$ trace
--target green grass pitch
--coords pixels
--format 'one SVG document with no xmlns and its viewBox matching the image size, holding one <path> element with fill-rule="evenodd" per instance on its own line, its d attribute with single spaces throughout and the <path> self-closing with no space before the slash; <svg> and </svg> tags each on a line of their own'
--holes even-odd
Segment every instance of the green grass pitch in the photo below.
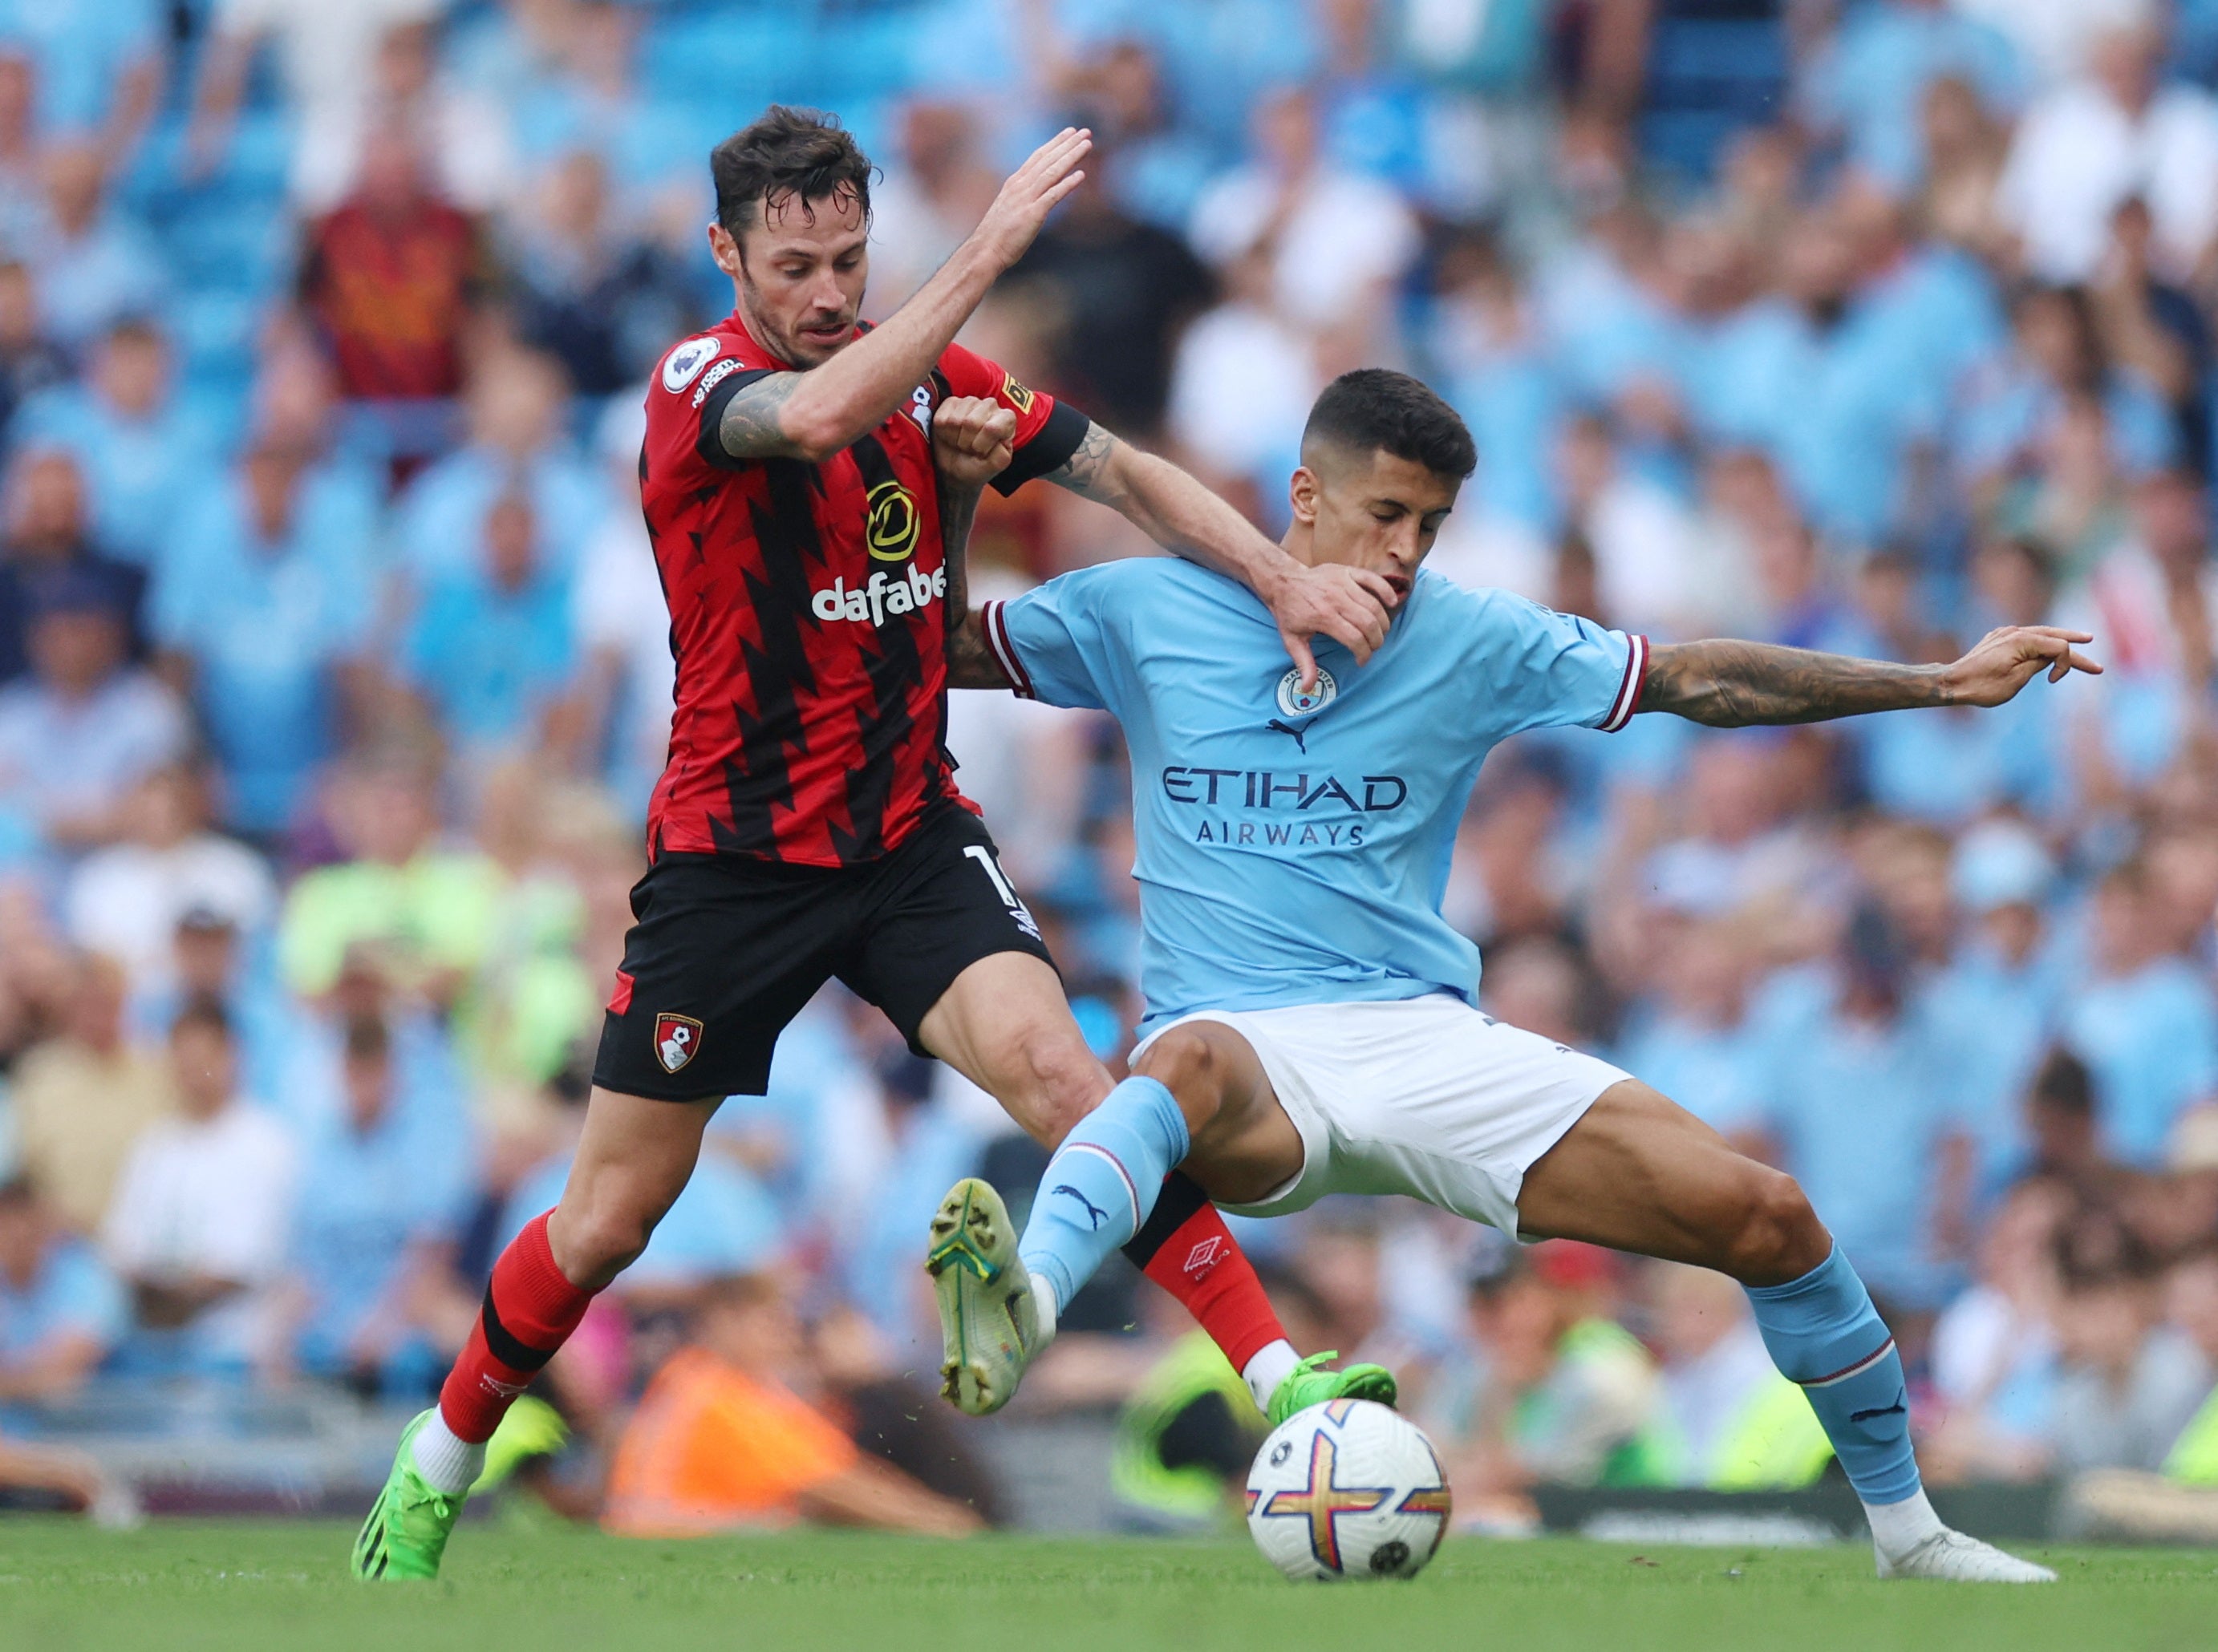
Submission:
<svg viewBox="0 0 2218 1652">
<path fill-rule="evenodd" d="M 357 1586 L 343 1570 L 350 1531 L 333 1525 L 163 1522 L 137 1533 L 109 1535 L 61 1520 L 0 1519 L 0 1648 L 8 1652 L 170 1652 L 174 1649 L 511 1652 L 685 1652 L 685 1649 L 846 1649 L 970 1652 L 1318 1648 L 1564 1649 L 2218 1649 L 2218 1554 L 2197 1551 L 2041 1550 L 2064 1581 L 2047 1589 L 1877 1584 L 1862 1546 L 1814 1550 L 1640 1548 L 1573 1541 L 1451 1542 L 1422 1578 L 1404 1585 L 1296 1587 L 1279 1581 L 1242 1542 L 1172 1543 L 994 1538 L 955 1545 L 845 1533 L 798 1532 L 685 1544 L 613 1540 L 592 1533 L 467 1527 L 458 1536 L 443 1580 L 431 1586 Z"/>
</svg>

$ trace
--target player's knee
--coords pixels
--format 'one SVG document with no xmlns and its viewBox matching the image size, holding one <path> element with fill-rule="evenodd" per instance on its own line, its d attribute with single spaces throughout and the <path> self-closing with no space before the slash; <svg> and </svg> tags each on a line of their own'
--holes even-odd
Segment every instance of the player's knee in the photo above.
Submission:
<svg viewBox="0 0 2218 1652">
<path fill-rule="evenodd" d="M 594 1289 L 604 1284 L 635 1261 L 644 1251 L 661 1212 L 633 1197 L 602 1197 L 585 1201 L 569 1213 L 561 1228 L 562 1242 L 558 1261 L 575 1283 Z"/>
<path fill-rule="evenodd" d="M 1781 1172 L 1751 1163 L 1737 1191 L 1733 1232 L 1725 1253 L 1724 1271 L 1745 1284 L 1760 1285 L 1783 1284 L 1804 1275 L 1822 1263 L 1831 1242 L 1806 1197 L 1794 1179 Z"/>
<path fill-rule="evenodd" d="M 1100 1101 L 1110 1086 L 1104 1067 L 1075 1029 L 1029 1029 L 1016 1039 L 1003 1065 L 1008 1085 L 1001 1098 L 1023 1128 L 1047 1146 L 1056 1146 Z"/>
<path fill-rule="evenodd" d="M 1222 1063 L 1211 1042 L 1194 1029 L 1178 1026 L 1162 1035 L 1133 1061 L 1133 1074 L 1155 1080 L 1169 1089 L 1186 1119 L 1190 1131 L 1198 1131 L 1216 1116 L 1223 1089 Z"/>
</svg>

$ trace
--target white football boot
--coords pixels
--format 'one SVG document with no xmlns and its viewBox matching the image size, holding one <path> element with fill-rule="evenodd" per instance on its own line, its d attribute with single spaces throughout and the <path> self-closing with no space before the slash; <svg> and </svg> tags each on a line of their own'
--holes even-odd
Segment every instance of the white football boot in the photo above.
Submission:
<svg viewBox="0 0 2218 1652">
<path fill-rule="evenodd" d="M 2055 1582 L 2056 1574 L 2048 1568 L 2016 1557 L 1953 1529 L 1942 1528 L 1895 1558 L 1875 1548 L 1878 1576 L 1883 1580 L 1908 1578 L 1953 1581 L 2022 1584 Z"/>
</svg>

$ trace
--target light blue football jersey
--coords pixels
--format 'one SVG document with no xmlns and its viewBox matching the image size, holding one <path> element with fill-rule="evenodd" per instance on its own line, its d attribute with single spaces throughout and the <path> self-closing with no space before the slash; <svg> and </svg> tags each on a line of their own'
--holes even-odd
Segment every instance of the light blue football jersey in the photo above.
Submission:
<svg viewBox="0 0 2218 1652">
<path fill-rule="evenodd" d="M 1343 647 L 1319 638 L 1320 684 L 1304 697 L 1267 608 L 1242 585 L 1174 558 L 1115 561 L 1060 578 L 982 613 L 988 639 L 1018 691 L 1059 706 L 1106 708 L 1122 723 L 1131 757 L 1148 1024 L 1203 1009 L 1256 1009 L 1333 1001 L 1403 999 L 1443 990 L 1471 999 L 1480 971 L 1478 949 L 1439 915 L 1458 826 L 1484 758 L 1502 739 L 1546 725 L 1620 728 L 1633 714 L 1646 660 L 1646 642 L 1497 591 L 1470 591 L 1422 569 L 1383 647 L 1360 669 Z"/>
</svg>

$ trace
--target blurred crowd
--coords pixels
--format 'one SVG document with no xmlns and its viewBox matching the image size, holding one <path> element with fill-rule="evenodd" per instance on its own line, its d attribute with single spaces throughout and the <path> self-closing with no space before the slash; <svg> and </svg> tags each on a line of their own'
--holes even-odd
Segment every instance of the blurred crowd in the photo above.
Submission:
<svg viewBox="0 0 2218 1652">
<path fill-rule="evenodd" d="M 774 98 L 836 108 L 879 161 L 870 312 L 885 314 L 962 238 L 1015 157 L 1068 119 L 1098 133 L 1088 180 L 972 322 L 970 342 L 1131 438 L 1174 455 L 1276 533 L 1305 407 L 1333 374 L 1371 362 L 1421 372 L 1465 413 L 1483 455 L 1434 565 L 1662 639 L 1725 633 L 1920 662 L 1948 659 L 1996 623 L 2077 623 L 2109 670 L 1989 712 L 1914 712 L 1835 727 L 1716 734 L 1665 720 L 1522 738 L 1490 762 L 1459 836 L 1447 911 L 1487 950 L 1482 999 L 1499 1017 L 1614 1058 L 1803 1181 L 1901 1333 L 1931 1477 L 1992 1481 L 2116 1469 L 2218 1481 L 2218 580 L 2209 560 L 2218 278 L 2218 3 L 2143 0 L 5 0 L 0 46 L 0 1431 L 51 1432 L 81 1392 L 319 1383 L 397 1403 L 426 1394 L 468 1328 L 492 1254 L 560 1191 L 668 724 L 667 625 L 636 504 L 641 385 L 663 350 L 730 303 L 703 245 L 708 147 Z M 748 1509 L 957 1528 L 989 1484 L 857 1479 L 833 1434 L 929 1467 L 960 1445 L 894 1448 L 936 1347 L 917 1254 L 937 1195 L 967 1172 L 1028 1188 L 1040 1160 L 994 1107 L 849 999 L 827 995 L 787 1036 L 768 1096 L 727 1104 L 693 1185 L 555 1369 L 550 1388 L 617 1523 L 655 1526 L 652 1441 L 780 1407 L 816 1490 L 769 1472 L 732 1493 Z M 1305 1342 L 1396 1364 L 1478 1519 L 1519 1524 L 1542 1482 L 1792 1485 L 1824 1473 L 1824 1445 L 1721 1281 L 1557 1246 L 1527 1253 L 1398 1203 L 1242 1227 Z M 996 696 L 957 696 L 950 739 L 1106 1056 L 1128 1049 L 1137 1005 L 1126 766 L 1113 726 Z M 1239 1386 L 1127 1271 L 1089 1291 L 1023 1400 L 1033 1413 L 1123 1407 L 1114 1479 L 1136 1519 L 1210 1518 L 1256 1425 Z M 1143 546 L 1109 513 L 1037 487 L 985 506 L 972 553 L 984 595 Z"/>
</svg>

